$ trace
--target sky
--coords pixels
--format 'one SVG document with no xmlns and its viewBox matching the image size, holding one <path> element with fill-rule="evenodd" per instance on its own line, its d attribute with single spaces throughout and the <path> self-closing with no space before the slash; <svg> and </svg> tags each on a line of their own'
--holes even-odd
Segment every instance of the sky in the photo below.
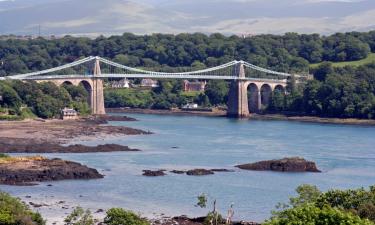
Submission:
<svg viewBox="0 0 375 225">
<path fill-rule="evenodd" d="M 90 36 L 120 34 L 126 32 L 132 32 L 138 34 L 165 33 L 191 33 L 195 32 L 212 33 L 218 32 L 226 34 L 247 35 L 270 33 L 275 34 L 282 34 L 288 32 L 331 34 L 336 32 L 357 31 L 366 31 L 375 29 L 375 0 L 0 0 L 0 34 L 25 34 L 38 35 L 40 25 L 41 35 L 86 35 Z"/>
</svg>

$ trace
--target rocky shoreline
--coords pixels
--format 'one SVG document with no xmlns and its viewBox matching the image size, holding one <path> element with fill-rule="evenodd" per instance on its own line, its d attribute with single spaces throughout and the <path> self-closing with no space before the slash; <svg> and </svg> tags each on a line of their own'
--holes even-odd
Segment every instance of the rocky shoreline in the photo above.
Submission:
<svg viewBox="0 0 375 225">
<path fill-rule="evenodd" d="M 78 163 L 55 158 L 56 159 L 49 159 L 42 157 L 17 157 L 13 158 L 9 157 L 10 158 L 1 159 L 0 164 L 0 184 L 9 185 L 18 185 L 22 186 L 27 185 L 36 185 L 36 182 L 54 181 L 72 179 L 82 179 L 86 180 L 91 179 L 99 179 L 105 177 L 96 170 Z"/>
<path fill-rule="evenodd" d="M 141 151 L 138 149 L 133 149 L 126 146 L 119 145 L 115 144 L 107 144 L 95 146 L 88 146 L 79 144 L 73 145 L 69 145 L 65 146 L 58 144 L 46 142 L 40 143 L 34 143 L 30 140 L 26 141 L 25 140 L 13 139 L 3 140 L 0 137 L 0 153 L 88 153 L 109 152 L 113 152 L 136 151 Z"/>
<path fill-rule="evenodd" d="M 84 140 L 103 137 L 110 135 L 118 136 L 119 135 L 144 135 L 151 134 L 151 132 L 131 128 L 122 126 L 118 126 L 102 125 L 112 121 L 135 121 L 135 119 L 123 116 L 102 116 L 98 117 L 91 117 L 72 121 L 52 120 L 37 120 L 4 122 L 0 122 L 0 153 L 78 153 L 101 152 L 126 151 L 140 151 L 137 149 L 132 149 L 126 146 L 117 145 L 111 144 L 95 146 L 73 145 L 63 145 L 68 143 L 73 139 Z"/>
</svg>

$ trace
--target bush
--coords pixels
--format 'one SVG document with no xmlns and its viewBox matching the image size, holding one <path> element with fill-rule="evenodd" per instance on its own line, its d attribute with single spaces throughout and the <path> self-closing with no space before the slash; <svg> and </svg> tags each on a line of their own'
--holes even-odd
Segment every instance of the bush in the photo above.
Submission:
<svg viewBox="0 0 375 225">
<path fill-rule="evenodd" d="M 215 212 L 209 212 L 206 217 L 203 224 L 206 225 L 212 225 L 210 224 L 218 225 L 223 224 L 223 217 L 217 212 L 213 213 Z"/>
<path fill-rule="evenodd" d="M 150 223 L 144 219 L 143 219 L 138 215 L 130 211 L 127 211 L 123 209 L 119 208 L 113 208 L 109 210 L 108 209 L 106 216 L 104 220 L 104 223 L 108 225 L 149 225 Z"/>
<path fill-rule="evenodd" d="M 310 203 L 311 204 L 306 204 L 296 207 L 282 211 L 278 215 L 274 217 L 269 221 L 263 224 L 266 225 L 322 225 L 373 225 L 375 224 L 366 219 L 361 219 L 360 217 L 349 212 L 342 211 L 338 209 L 327 206 L 323 207 L 322 209 Z"/>
<path fill-rule="evenodd" d="M 30 210 L 26 205 L 19 200 L 13 197 L 6 193 L 0 192 L 0 224 L 3 225 L 45 225 L 45 222 L 39 213 L 35 213 Z"/>
<path fill-rule="evenodd" d="M 0 158 L 9 158 L 10 156 L 4 153 L 0 153 Z"/>
<path fill-rule="evenodd" d="M 93 216 L 92 216 L 90 211 L 89 210 L 85 210 L 82 208 L 80 207 L 76 207 L 71 214 L 66 217 L 64 221 L 66 225 L 93 225 L 94 223 L 94 221 Z"/>
</svg>

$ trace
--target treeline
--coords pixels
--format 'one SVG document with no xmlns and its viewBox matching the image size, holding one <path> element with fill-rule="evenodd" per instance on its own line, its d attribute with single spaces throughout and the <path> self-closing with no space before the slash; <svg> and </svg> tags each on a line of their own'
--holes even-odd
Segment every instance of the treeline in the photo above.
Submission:
<svg viewBox="0 0 375 225">
<path fill-rule="evenodd" d="M 228 82 L 224 81 L 209 81 L 207 86 L 205 92 L 182 92 L 182 81 L 177 79 L 159 80 L 159 87 L 145 90 L 133 89 L 106 89 L 104 93 L 105 101 L 105 107 L 112 108 L 123 107 L 140 108 L 163 109 L 170 109 L 176 107 L 181 107 L 189 103 L 197 103 L 202 107 L 206 107 L 222 105 L 225 106 L 227 103 L 227 97 L 229 90 Z"/>
<path fill-rule="evenodd" d="M 363 66 L 355 67 L 334 68 L 330 63 L 323 63 L 313 71 L 315 79 L 310 81 L 303 85 L 290 87 L 286 96 L 279 93 L 275 93 L 272 98 L 271 103 L 266 110 L 273 112 L 291 112 L 308 115 L 327 117 L 352 118 L 375 119 L 375 63 L 368 64 Z"/>
<path fill-rule="evenodd" d="M 343 61 L 363 59 L 371 52 L 375 52 L 375 31 L 363 33 L 357 32 L 335 34 L 330 36 L 321 36 L 317 34 L 301 35 L 294 33 L 288 33 L 284 35 L 261 35 L 244 38 L 236 36 L 225 36 L 221 34 L 212 34 L 208 36 L 202 33 L 171 35 L 167 34 L 137 35 L 126 33 L 120 36 L 112 36 L 107 38 L 102 36 L 95 39 L 73 37 L 67 36 L 63 38 L 54 40 L 46 40 L 42 38 L 31 40 L 0 40 L 0 76 L 39 70 L 53 67 L 74 61 L 79 58 L 91 55 L 98 55 L 132 67 L 146 67 L 158 70 L 175 71 L 185 67 L 192 67 L 198 69 L 215 66 L 236 59 L 240 59 L 248 61 L 259 66 L 271 68 L 275 70 L 289 72 L 308 72 L 310 63 L 326 61 Z"/>
<path fill-rule="evenodd" d="M 83 86 L 76 86 L 70 85 L 59 87 L 50 82 L 39 83 L 33 82 L 11 81 L 0 81 L 0 114 L 2 119 L 23 119 L 29 117 L 35 116 L 42 118 L 55 118 L 60 116 L 61 110 L 65 107 L 75 108 L 79 113 L 85 115 L 90 113 L 90 108 L 87 102 L 88 94 Z"/>
</svg>

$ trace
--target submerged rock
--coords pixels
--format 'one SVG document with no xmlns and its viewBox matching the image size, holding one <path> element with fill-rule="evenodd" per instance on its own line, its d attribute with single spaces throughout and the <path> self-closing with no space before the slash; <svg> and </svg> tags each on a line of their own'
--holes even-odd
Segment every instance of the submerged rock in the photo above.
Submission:
<svg viewBox="0 0 375 225">
<path fill-rule="evenodd" d="M 171 173 L 178 174 L 182 174 L 186 173 L 186 171 L 180 170 L 174 170 L 170 171 Z"/>
<path fill-rule="evenodd" d="M 210 170 L 204 169 L 192 169 L 194 170 L 190 170 L 186 172 L 187 175 L 192 176 L 199 176 L 210 175 L 214 174 L 214 172 Z"/>
<path fill-rule="evenodd" d="M 153 177 L 160 176 L 164 176 L 166 175 L 164 171 L 165 170 L 159 170 L 155 171 L 149 170 L 143 170 L 143 176 Z"/>
<path fill-rule="evenodd" d="M 315 163 L 315 162 L 305 160 L 304 158 L 294 157 L 292 158 L 285 158 L 277 160 L 271 160 L 261 161 L 253 163 L 248 164 L 238 165 L 235 167 L 246 170 L 267 171 L 292 172 L 321 172 L 317 167 Z"/>
</svg>

